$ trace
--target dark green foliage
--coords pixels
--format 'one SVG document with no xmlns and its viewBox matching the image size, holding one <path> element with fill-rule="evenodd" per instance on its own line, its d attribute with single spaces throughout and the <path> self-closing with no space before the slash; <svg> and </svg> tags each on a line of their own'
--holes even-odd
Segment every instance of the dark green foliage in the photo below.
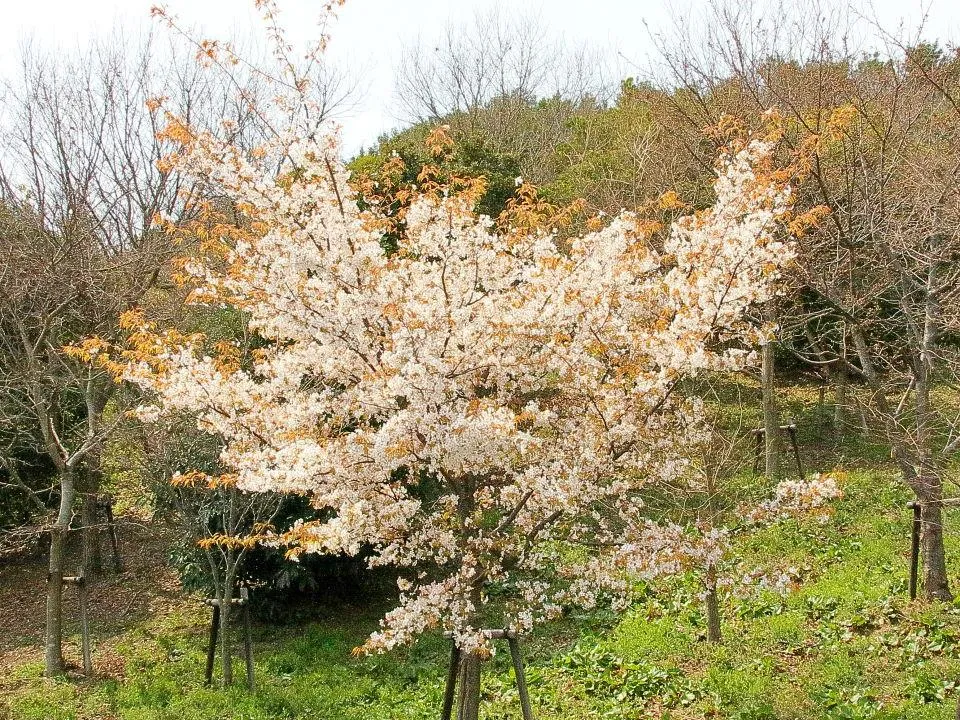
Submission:
<svg viewBox="0 0 960 720">
<path fill-rule="evenodd" d="M 18 487 L 5 486 L 0 489 L 0 532 L 32 524 L 41 513 L 40 507 L 30 493 L 50 510 L 55 506 L 59 496 L 56 490 L 56 472 L 51 461 L 47 455 L 28 448 L 8 454 L 9 461 L 15 464 L 19 478 L 29 490 Z M 0 483 L 12 484 L 7 470 L 0 466 Z"/>
<path fill-rule="evenodd" d="M 521 174 L 519 157 L 497 147 L 492 140 L 479 133 L 453 133 L 455 144 L 451 155 L 443 159 L 439 168 L 446 174 L 468 177 L 483 177 L 487 184 L 487 189 L 477 206 L 478 212 L 495 218 L 501 213 L 515 189 L 515 178 Z M 382 139 L 377 149 L 355 158 L 348 167 L 355 173 L 373 176 L 394 154 L 402 160 L 405 169 L 398 183 L 405 185 L 413 185 L 419 182 L 418 177 L 424 165 L 437 163 L 425 145 L 426 139 L 436 126 L 428 123 L 420 123 L 394 136 Z"/>
<path fill-rule="evenodd" d="M 303 622 L 313 617 L 321 604 L 362 602 L 391 593 L 396 575 L 388 571 L 370 571 L 367 567 L 367 555 L 347 556 L 304 555 L 297 562 L 286 558 L 286 548 L 259 545 L 245 554 L 238 569 L 238 585 L 251 588 L 251 607 L 255 617 L 265 622 L 278 623 Z M 197 545 L 194 537 L 179 535 L 171 546 L 168 558 L 177 571 L 185 591 L 209 597 L 214 597 L 214 585 L 207 556 Z M 290 528 L 296 520 L 309 520 L 317 515 L 304 497 L 292 496 L 282 500 L 280 511 L 274 520 L 276 531 L 282 532 Z M 206 520 L 210 535 L 219 532 L 219 513 L 215 499 L 211 499 L 211 510 Z"/>
</svg>

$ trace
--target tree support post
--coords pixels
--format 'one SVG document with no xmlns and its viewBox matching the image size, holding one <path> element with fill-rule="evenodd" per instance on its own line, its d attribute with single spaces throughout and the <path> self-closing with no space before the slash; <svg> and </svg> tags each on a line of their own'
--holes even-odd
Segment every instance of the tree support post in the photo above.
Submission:
<svg viewBox="0 0 960 720">
<path fill-rule="evenodd" d="M 515 633 L 510 632 L 507 637 L 512 659 L 519 697 L 521 705 L 522 715 L 524 720 L 533 720 L 533 716 L 525 676 L 524 668 L 518 642 Z"/>
<path fill-rule="evenodd" d="M 798 473 L 798 478 L 802 481 L 804 477 L 804 473 L 801 460 L 797 438 L 797 428 L 795 424 L 791 424 L 786 427 L 788 431 L 793 449 Z"/>
<path fill-rule="evenodd" d="M 247 681 L 249 690 L 253 690 L 254 686 L 254 670 L 251 631 L 251 623 L 249 605 L 249 591 L 247 587 L 240 588 L 240 604 L 242 608 L 244 631 L 244 649 Z"/>
<path fill-rule="evenodd" d="M 241 608 L 244 637 L 244 654 L 248 687 L 252 690 L 255 682 L 252 642 L 251 620 L 249 609 L 249 589 L 243 586 L 240 590 L 240 597 L 231 599 L 230 604 Z M 212 607 L 212 614 L 205 672 L 205 684 L 210 685 L 212 681 L 220 622 L 220 599 L 211 598 L 203 602 Z"/>
<path fill-rule="evenodd" d="M 84 674 L 91 677 L 93 673 L 91 641 L 88 616 L 88 605 L 87 586 L 83 575 L 77 576 L 65 576 L 61 579 L 63 583 L 77 586 L 81 629 L 81 643 Z"/>
<path fill-rule="evenodd" d="M 441 716 L 442 720 L 451 720 L 453 706 L 460 663 L 460 650 L 454 641 L 452 645 L 450 664 L 448 671 Z"/>
<path fill-rule="evenodd" d="M 913 516 L 911 536 L 911 543 L 908 590 L 910 599 L 915 600 L 917 596 L 918 574 L 921 536 L 922 530 L 921 505 L 920 501 L 911 501 L 906 504 L 913 512 Z"/>
<path fill-rule="evenodd" d="M 523 720 L 534 720 L 519 643 L 515 632 L 505 629 L 483 631 L 491 639 L 507 639 L 509 647 L 520 701 Z M 454 639 L 453 641 L 441 715 L 441 720 L 451 720 L 457 683 L 459 678 L 462 658 L 461 652 Z M 453 639 L 452 633 L 447 632 L 444 637 Z"/>
<path fill-rule="evenodd" d="M 205 671 L 205 685 L 211 685 L 212 681 L 215 659 L 216 648 L 219 630 L 220 618 L 220 609 L 219 604 L 214 604 L 213 608 L 211 624 L 209 636 L 209 641 Z"/>
<path fill-rule="evenodd" d="M 799 479 L 803 481 L 804 475 L 797 436 L 797 428 L 796 424 L 779 426 L 779 431 L 788 433 L 793 451 Z M 759 472 L 765 435 L 765 428 L 756 428 L 751 431 L 755 438 L 755 454 L 753 470 L 755 474 Z"/>
<path fill-rule="evenodd" d="M 755 437 L 755 456 L 753 470 L 754 475 L 759 473 L 759 471 L 762 453 L 762 449 L 764 434 L 764 428 L 758 428 L 752 431 Z"/>
</svg>

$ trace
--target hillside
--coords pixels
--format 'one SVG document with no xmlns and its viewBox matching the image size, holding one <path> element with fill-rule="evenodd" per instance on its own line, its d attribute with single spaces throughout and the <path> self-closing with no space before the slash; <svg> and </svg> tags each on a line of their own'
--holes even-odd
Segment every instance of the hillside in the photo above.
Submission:
<svg viewBox="0 0 960 720">
<path fill-rule="evenodd" d="M 627 612 L 597 611 L 568 617 L 523 642 L 536 716 L 545 720 L 592 718 L 728 718 L 732 720 L 953 719 L 960 664 L 960 606 L 908 601 L 906 591 L 909 539 L 908 494 L 882 462 L 882 453 L 851 438 L 837 444 L 817 435 L 809 391 L 793 391 L 789 409 L 800 422 L 804 462 L 815 467 L 844 465 L 843 497 L 829 522 L 792 521 L 743 537 L 737 551 L 747 566 L 790 566 L 795 588 L 785 596 L 760 590 L 723 601 L 724 642 L 712 646 L 704 641 L 704 617 L 691 579 L 649 587 Z M 443 639 L 431 634 L 410 650 L 359 660 L 350 653 L 375 626 L 385 602 L 314 608 L 315 620 L 296 626 L 258 625 L 255 629 L 257 690 L 205 688 L 202 683 L 208 616 L 198 599 L 182 596 L 163 560 L 163 539 L 144 527 L 124 534 L 129 570 L 121 577 L 108 577 L 94 593 L 97 678 L 88 681 L 77 675 L 61 681 L 42 680 L 40 608 L 43 568 L 35 564 L 0 568 L 4 631 L 0 643 L 3 720 L 173 720 L 333 718 L 437 718 L 448 651 Z M 483 699 L 486 719 L 521 716 L 505 646 L 485 669 Z M 948 514 L 947 538 L 952 578 L 960 576 L 960 512 Z M 77 637 L 73 634 L 68 654 L 78 662 Z M 850 457 L 873 457 L 871 462 L 850 463 Z"/>
</svg>

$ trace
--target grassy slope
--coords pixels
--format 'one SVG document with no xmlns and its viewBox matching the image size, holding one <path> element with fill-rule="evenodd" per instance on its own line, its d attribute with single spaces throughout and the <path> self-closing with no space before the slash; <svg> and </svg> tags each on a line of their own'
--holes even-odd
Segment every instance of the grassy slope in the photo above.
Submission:
<svg viewBox="0 0 960 720">
<path fill-rule="evenodd" d="M 851 469 L 835 517 L 828 525 L 787 523 L 744 539 L 740 549 L 744 559 L 765 564 L 773 558 L 795 567 L 802 580 L 798 589 L 784 599 L 760 593 L 743 600 L 728 599 L 724 605 L 725 642 L 715 647 L 702 642 L 702 616 L 693 583 L 683 581 L 659 589 L 621 616 L 601 612 L 572 618 L 525 644 L 537 718 L 734 718 L 745 720 L 819 718 L 945 719 L 954 717 L 953 679 L 960 678 L 960 609 L 905 601 L 905 556 L 908 544 L 907 496 L 887 470 Z M 0 718 L 25 719 L 95 718 L 209 720 L 220 718 L 437 718 L 447 647 L 438 637 L 428 637 L 408 652 L 370 659 L 351 659 L 350 650 L 375 626 L 378 608 L 342 608 L 304 628 L 258 627 L 256 647 L 258 690 L 252 694 L 240 687 L 227 691 L 202 687 L 206 616 L 194 603 L 185 600 L 101 643 L 100 652 L 121 659 L 113 678 L 51 682 L 39 679 L 40 663 L 30 658 L 5 671 L 0 683 Z M 485 671 L 486 718 L 520 717 L 507 660 L 501 652 Z M 854 466 L 853 458 L 870 458 L 876 469 L 883 455 L 875 448 L 847 444 L 832 450 L 830 461 Z M 947 533 L 953 583 L 960 583 L 960 512 L 952 512 Z M 828 456 L 811 460 L 823 465 Z"/>
</svg>

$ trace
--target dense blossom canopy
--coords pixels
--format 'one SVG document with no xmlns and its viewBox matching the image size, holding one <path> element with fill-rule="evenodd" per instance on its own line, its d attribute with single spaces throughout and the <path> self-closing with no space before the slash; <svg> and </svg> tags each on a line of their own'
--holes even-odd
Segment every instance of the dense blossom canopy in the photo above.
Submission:
<svg viewBox="0 0 960 720">
<path fill-rule="evenodd" d="M 332 140 L 284 142 L 252 157 L 211 138 L 185 134 L 179 167 L 226 195 L 243 217 L 242 230 L 224 231 L 225 253 L 195 257 L 183 265 L 195 286 L 192 300 L 242 309 L 261 346 L 246 358 L 235 349 L 207 347 L 203 338 L 158 332 L 138 321 L 125 376 L 153 392 L 155 404 L 140 409 L 144 418 L 186 412 L 223 442 L 224 479 L 244 489 L 309 493 L 325 520 L 300 523 L 284 540 L 297 552 L 353 553 L 372 547 L 371 564 L 402 567 L 401 600 L 365 646 L 378 651 L 409 641 L 426 628 L 443 626 L 467 649 L 488 646 L 479 628 L 496 623 L 522 630 L 573 602 L 592 604 L 600 591 L 624 587 L 623 573 L 638 562 L 637 545 L 670 542 L 671 533 L 639 520 L 639 491 L 688 472 L 684 449 L 699 439 L 695 404 L 676 393 L 678 382 L 702 372 L 736 370 L 752 359 L 748 347 L 761 337 L 744 319 L 746 309 L 769 298 L 779 270 L 793 255 L 779 224 L 789 205 L 789 191 L 770 171 L 772 142 L 760 138 L 732 144 L 718 163 L 713 207 L 680 218 L 659 233 L 650 221 L 626 211 L 595 231 L 566 241 L 543 229 L 497 229 L 492 219 L 474 214 L 469 192 L 425 192 L 409 203 L 395 251 L 385 252 L 381 243 L 388 218 L 358 200 Z M 267 160 L 285 157 L 279 173 Z"/>
</svg>

